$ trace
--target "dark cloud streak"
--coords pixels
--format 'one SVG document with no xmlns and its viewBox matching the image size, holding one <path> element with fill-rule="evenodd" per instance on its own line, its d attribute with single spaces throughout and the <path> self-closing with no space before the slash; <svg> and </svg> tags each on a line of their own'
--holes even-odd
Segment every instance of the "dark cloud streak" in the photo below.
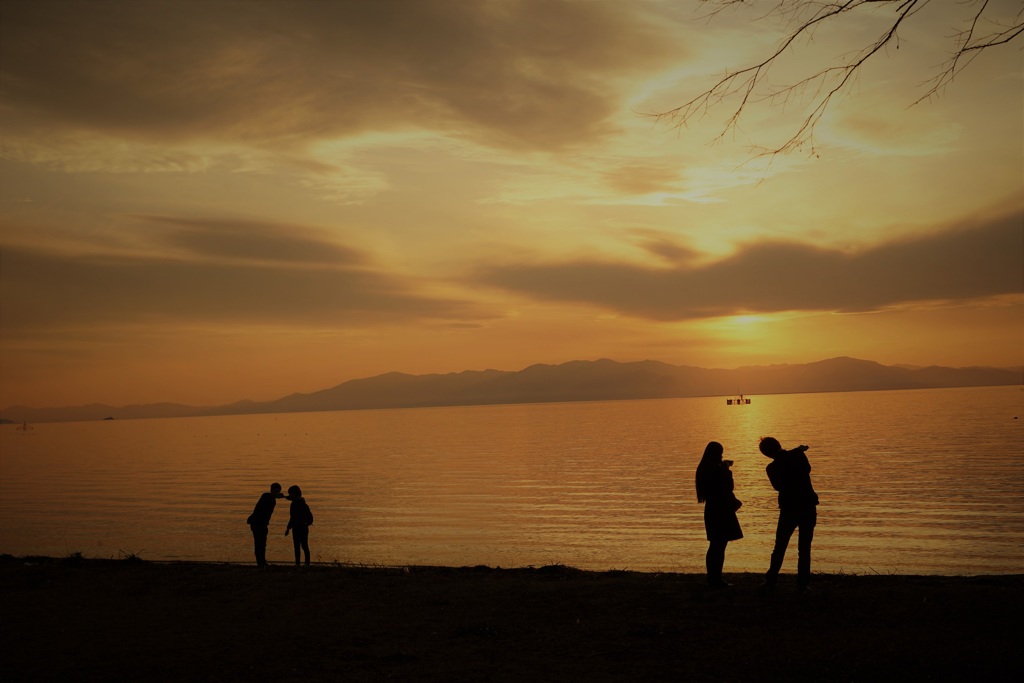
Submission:
<svg viewBox="0 0 1024 683">
<path fill-rule="evenodd" d="M 652 23 L 643 21 L 627 4 L 526 0 L 491 2 L 434 2 L 406 1 L 178 2 L 118 0 L 99 2 L 6 0 L 0 25 L 0 99 L 5 105 L 0 122 L 9 131 L 36 132 L 90 130 L 126 137 L 150 139 L 224 139 L 256 143 L 286 143 L 398 128 L 428 127 L 480 138 L 491 144 L 550 149 L 603 134 L 603 121 L 616 107 L 607 79 L 649 67 L 675 49 Z"/>
<path fill-rule="evenodd" d="M 79 328 L 118 324 L 185 323 L 340 325 L 349 323 L 476 319 L 481 312 L 467 302 L 416 295 L 412 281 L 372 272 L 334 267 L 263 266 L 243 264 L 198 263 L 164 258 L 135 258 L 119 256 L 69 256 L 19 248 L 0 249 L 0 288 L 4 293 L 0 322 L 6 334 L 64 327 Z"/>
<path fill-rule="evenodd" d="M 478 283 L 508 289 L 537 299 L 585 303 L 635 317 L 671 321 L 740 314 L 803 310 L 854 312 L 872 310 L 903 303 L 939 300 L 960 300 L 1024 293 L 1024 216 L 1019 212 L 1001 218 L 932 235 L 896 241 L 854 254 L 795 243 L 758 243 L 742 249 L 726 259 L 704 265 L 657 268 L 625 263 L 582 261 L 551 264 L 524 264 L 496 266 L 480 270 L 476 279 Z"/>
<path fill-rule="evenodd" d="M 356 266 L 364 264 L 368 259 L 356 250 L 340 245 L 319 237 L 302 227 L 267 224 L 249 221 L 215 220 L 202 219 L 198 220 L 154 216 L 147 219 L 171 227 L 163 239 L 165 243 L 182 249 L 193 255 L 237 260 L 344 266 Z"/>
</svg>

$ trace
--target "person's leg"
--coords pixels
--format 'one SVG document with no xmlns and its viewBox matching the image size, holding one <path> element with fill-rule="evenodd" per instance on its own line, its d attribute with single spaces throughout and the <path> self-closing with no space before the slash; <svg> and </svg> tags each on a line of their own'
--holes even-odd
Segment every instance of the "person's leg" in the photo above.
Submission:
<svg viewBox="0 0 1024 683">
<path fill-rule="evenodd" d="M 292 530 L 292 536 L 294 555 L 295 564 L 297 567 L 300 563 L 300 550 L 301 542 L 299 530 L 294 528 Z"/>
<path fill-rule="evenodd" d="M 268 533 L 268 528 L 255 525 L 251 525 L 251 528 L 254 540 L 254 552 L 256 561 L 258 567 L 263 567 L 267 565 L 266 556 L 266 549 Z"/>
<path fill-rule="evenodd" d="M 800 516 L 798 539 L 798 573 L 797 584 L 799 588 L 806 588 L 810 581 L 811 549 L 816 521 L 816 509 L 812 507 L 810 511 L 804 513 Z"/>
<path fill-rule="evenodd" d="M 710 541 L 706 556 L 707 580 L 710 585 L 719 585 L 723 583 L 722 578 L 722 574 L 724 563 L 724 558 L 727 541 L 721 540 Z"/>
<path fill-rule="evenodd" d="M 797 526 L 798 517 L 786 511 L 780 511 L 777 527 L 775 543 L 771 557 L 770 567 L 765 576 L 766 584 L 770 586 L 774 586 L 783 563 L 788 544 L 793 533 Z"/>
</svg>

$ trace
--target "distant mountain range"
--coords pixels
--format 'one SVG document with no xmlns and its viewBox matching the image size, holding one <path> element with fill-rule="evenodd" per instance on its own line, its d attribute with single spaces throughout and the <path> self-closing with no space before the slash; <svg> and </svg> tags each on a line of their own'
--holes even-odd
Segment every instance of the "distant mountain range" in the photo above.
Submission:
<svg viewBox="0 0 1024 683">
<path fill-rule="evenodd" d="M 99 404 L 53 408 L 9 407 L 0 412 L 3 421 L 28 423 L 222 415 L 444 406 L 717 396 L 830 392 L 1008 385 L 1024 384 L 1024 370 L 977 367 L 966 368 L 886 366 L 870 361 L 841 357 L 808 364 L 752 366 L 728 370 L 680 366 L 654 361 L 622 363 L 610 360 L 574 361 L 558 365 L 534 365 L 517 372 L 492 370 L 426 375 L 412 375 L 394 372 L 368 378 L 352 380 L 328 389 L 306 394 L 297 393 L 275 400 L 262 402 L 244 401 L 223 405 L 202 407 L 165 403 L 113 407 Z"/>
</svg>

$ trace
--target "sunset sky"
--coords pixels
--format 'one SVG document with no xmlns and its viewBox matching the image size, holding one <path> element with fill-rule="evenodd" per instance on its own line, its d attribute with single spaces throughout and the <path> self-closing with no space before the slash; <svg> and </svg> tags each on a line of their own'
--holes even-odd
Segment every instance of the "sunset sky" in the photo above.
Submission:
<svg viewBox="0 0 1024 683">
<path fill-rule="evenodd" d="M 786 34 L 763 5 L 713 17 L 695 0 L 405 0 L 281 2 L 3 1 L 0 16 L 0 407 L 170 401 L 204 405 L 312 391 L 383 372 L 435 373 L 603 358 L 727 368 L 851 356 L 889 364 L 1014 366 L 1024 364 L 1024 38 L 984 52 L 936 96 L 915 105 L 972 15 L 970 3 L 930 2 L 902 25 L 898 41 L 872 59 L 826 111 L 811 147 L 785 155 L 758 158 L 754 146 L 778 146 L 797 130 L 813 91 L 785 103 L 753 102 L 736 128 L 716 142 L 734 108 L 728 102 L 682 128 L 648 116 L 688 101 L 725 73 L 764 58 Z M 818 32 L 769 74 L 777 84 L 793 82 L 874 39 L 895 10 L 888 5 L 865 8 Z M 982 17 L 1019 21 L 1020 1 L 1000 0 Z"/>
</svg>

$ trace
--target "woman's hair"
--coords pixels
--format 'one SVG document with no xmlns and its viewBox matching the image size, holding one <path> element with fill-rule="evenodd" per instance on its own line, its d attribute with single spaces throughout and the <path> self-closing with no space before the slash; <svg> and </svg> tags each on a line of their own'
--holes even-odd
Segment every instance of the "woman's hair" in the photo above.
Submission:
<svg viewBox="0 0 1024 683">
<path fill-rule="evenodd" d="M 700 462 L 697 468 L 695 480 L 696 487 L 697 501 L 700 503 L 704 503 L 707 497 L 709 481 L 709 475 L 712 475 L 720 465 L 722 456 L 724 452 L 723 446 L 719 442 L 713 441 L 707 444 Z"/>
<path fill-rule="evenodd" d="M 294 498 L 301 497 L 301 491 L 300 487 L 296 485 L 293 485 L 288 488 L 288 495 Z"/>
</svg>

